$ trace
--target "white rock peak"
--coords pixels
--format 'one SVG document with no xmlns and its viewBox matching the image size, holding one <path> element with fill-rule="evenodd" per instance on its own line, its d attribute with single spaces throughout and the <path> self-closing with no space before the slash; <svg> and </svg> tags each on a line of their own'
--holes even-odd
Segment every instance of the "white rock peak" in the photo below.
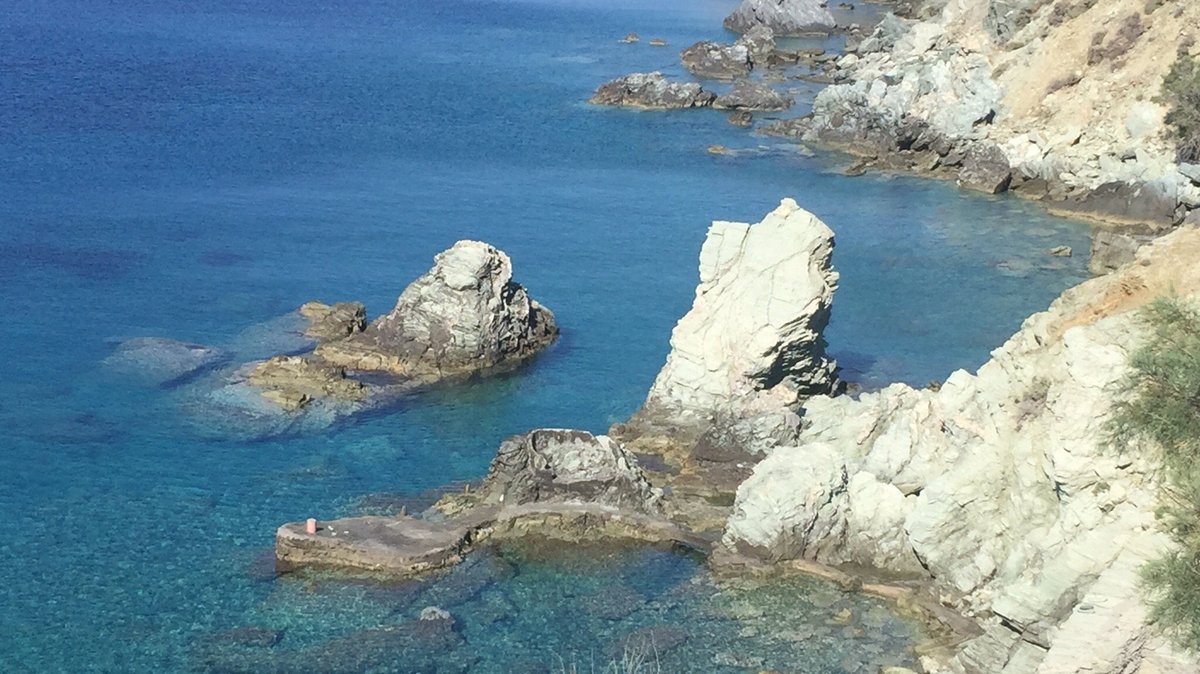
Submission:
<svg viewBox="0 0 1200 674">
<path fill-rule="evenodd" d="M 670 353 L 647 398 L 647 408 L 671 412 L 680 417 L 708 418 L 730 406 L 752 407 L 754 398 L 767 394 L 775 404 L 793 404 L 802 396 L 828 392 L 833 388 L 835 363 L 826 356 L 821 332 L 827 324 L 839 274 L 831 268 L 834 234 L 823 222 L 788 198 L 756 225 L 718 221 L 712 224 L 700 254 L 700 280 L 692 308 L 673 329 Z"/>
</svg>

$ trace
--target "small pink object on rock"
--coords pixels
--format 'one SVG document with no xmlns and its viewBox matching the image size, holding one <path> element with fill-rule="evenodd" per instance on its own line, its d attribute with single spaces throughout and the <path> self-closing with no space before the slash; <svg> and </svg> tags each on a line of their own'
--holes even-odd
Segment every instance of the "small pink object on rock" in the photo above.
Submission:
<svg viewBox="0 0 1200 674">
<path fill-rule="evenodd" d="M 306 522 L 306 533 L 310 535 L 315 535 L 317 532 L 317 520 L 314 518 L 308 518 Z"/>
</svg>

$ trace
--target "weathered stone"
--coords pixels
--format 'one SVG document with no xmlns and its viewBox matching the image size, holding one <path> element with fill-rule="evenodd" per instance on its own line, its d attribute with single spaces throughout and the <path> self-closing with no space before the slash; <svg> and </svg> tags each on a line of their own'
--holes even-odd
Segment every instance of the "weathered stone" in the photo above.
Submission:
<svg viewBox="0 0 1200 674">
<path fill-rule="evenodd" d="M 728 115 L 727 120 L 730 124 L 740 127 L 748 127 L 752 125 L 753 121 L 753 115 L 751 111 L 745 110 L 737 110 L 732 112 Z"/>
<path fill-rule="evenodd" d="M 700 41 L 681 51 L 681 60 L 684 67 L 693 75 L 700 78 L 728 81 L 743 77 L 749 74 L 753 66 L 750 56 L 750 49 L 744 44 L 727 45 L 709 41 Z"/>
<path fill-rule="evenodd" d="M 1124 229 L 1102 228 L 1093 232 L 1088 268 L 1093 275 L 1101 275 L 1109 273 L 1134 260 L 1141 246 L 1153 239 L 1154 235 L 1147 229 Z"/>
<path fill-rule="evenodd" d="M 1156 240 L 1139 251 L 1137 262 L 1065 292 L 1046 312 L 1034 315 L 976 374 L 954 372 L 938 390 L 915 390 L 900 383 L 856 399 L 816 396 L 804 404 L 806 426 L 793 446 L 776 448 L 741 487 L 723 539 L 728 547 L 774 559 L 800 556 L 831 564 L 859 564 L 928 577 L 964 613 L 985 616 L 985 633 L 961 646 L 946 671 L 1071 673 L 1139 671 L 1124 667 L 1145 657 L 1171 666 L 1140 671 L 1187 671 L 1195 662 L 1164 650 L 1140 620 L 1141 599 L 1133 571 L 1140 562 L 1162 552 L 1165 541 L 1156 524 L 1159 473 L 1149 456 L 1110 452 L 1106 444 L 1106 418 L 1130 353 L 1145 334 L 1137 310 L 1165 292 L 1200 298 L 1200 231 L 1181 230 Z M 1114 577 L 1098 587 L 1096 578 Z"/>
<path fill-rule="evenodd" d="M 706 428 L 715 417 L 731 421 L 769 416 L 809 395 L 828 392 L 835 387 L 835 364 L 826 354 L 822 332 L 828 320 L 838 276 L 830 264 L 834 234 L 819 220 L 790 199 L 786 199 L 757 225 L 716 221 L 710 229 L 700 255 L 700 281 L 693 306 L 672 331 L 670 355 L 651 388 L 641 415 L 696 428 Z"/>
<path fill-rule="evenodd" d="M 278 356 L 258 364 L 249 374 L 249 382 L 260 388 L 263 396 L 279 405 L 286 411 L 294 411 L 302 408 L 316 399 L 331 397 L 351 401 L 361 400 L 367 396 L 367 387 L 360 382 L 347 378 L 344 368 L 310 358 L 290 356 Z"/>
<path fill-rule="evenodd" d="M 598 105 L 662 109 L 708 107 L 716 97 L 714 93 L 706 91 L 697 83 L 671 82 L 659 72 L 635 73 L 618 78 L 599 87 L 588 102 Z"/>
<path fill-rule="evenodd" d="M 712 106 L 719 109 L 759 111 L 780 111 L 792 106 L 793 100 L 761 83 L 748 81 L 741 81 L 734 85 L 730 91 L 720 96 L 714 102 Z"/>
<path fill-rule="evenodd" d="M 317 301 L 312 301 L 300 306 L 299 313 L 310 322 L 304 334 L 320 342 L 335 341 L 362 331 L 366 326 L 366 317 L 365 306 L 359 302 L 341 302 L 331 306 Z"/>
<path fill-rule="evenodd" d="M 1144 183 L 1110 182 L 1084 193 L 1082 197 L 1051 203 L 1050 210 L 1070 215 L 1082 216 L 1116 224 L 1142 224 L 1163 227 L 1173 225 L 1176 220 L 1176 196 L 1173 191 L 1161 185 Z"/>
<path fill-rule="evenodd" d="M 513 366 L 525 361 L 552 343 L 559 332 L 552 313 L 530 298 L 524 288 L 512 280 L 512 265 L 507 255 L 493 247 L 477 241 L 461 241 L 435 257 L 434 267 L 404 290 L 392 311 L 375 320 L 364 330 L 341 340 L 320 345 L 314 355 L 332 364 L 359 371 L 381 371 L 408 378 L 439 380 Z"/>
<path fill-rule="evenodd" d="M 575 501 L 621 507 L 642 512 L 655 512 L 661 495 L 646 481 L 634 456 L 617 442 L 606 436 L 595 436 L 584 431 L 556 429 L 539 429 L 526 434 L 512 437 L 501 444 L 476 499 L 478 503 L 492 505 L 533 503 L 549 500 Z"/>
<path fill-rule="evenodd" d="M 1001 149 L 993 144 L 977 144 L 972 145 L 966 153 L 958 174 L 958 181 L 960 186 L 990 194 L 996 194 L 1006 191 L 1011 181 L 1012 173 L 1007 157 Z"/>
<path fill-rule="evenodd" d="M 159 337 L 140 337 L 121 342 L 104 361 L 105 367 L 144 385 L 151 386 L 170 386 L 182 383 L 192 377 L 227 362 L 229 355 L 219 349 Z"/>
<path fill-rule="evenodd" d="M 1072 248 L 1068 246 L 1057 246 L 1050 249 L 1048 253 L 1053 256 L 1060 257 L 1070 257 L 1074 254 Z"/>
<path fill-rule="evenodd" d="M 743 0 L 736 10 L 724 20 L 724 25 L 727 29 L 740 33 L 745 33 L 756 26 L 766 26 L 779 36 L 792 36 L 816 33 L 828 33 L 836 27 L 836 21 L 821 0 Z"/>
</svg>

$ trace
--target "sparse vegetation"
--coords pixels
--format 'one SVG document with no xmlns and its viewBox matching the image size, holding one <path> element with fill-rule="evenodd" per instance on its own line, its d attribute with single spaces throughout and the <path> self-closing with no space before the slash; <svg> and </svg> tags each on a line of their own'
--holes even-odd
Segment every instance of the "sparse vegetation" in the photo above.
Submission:
<svg viewBox="0 0 1200 674">
<path fill-rule="evenodd" d="M 1115 405 L 1110 438 L 1117 449 L 1136 448 L 1155 452 L 1160 460 L 1163 486 L 1160 496 L 1160 520 L 1176 546 L 1170 553 L 1146 565 L 1143 576 L 1151 620 L 1180 647 L 1200 652 L 1200 308 L 1175 298 L 1160 298 L 1143 310 L 1142 318 L 1148 330 L 1146 343 L 1133 353 L 1123 399 Z"/>
<path fill-rule="evenodd" d="M 1191 162 L 1200 161 L 1200 60 L 1186 53 L 1180 53 L 1165 77 L 1159 101 L 1168 107 L 1168 111 L 1165 120 L 1171 131 L 1177 147 L 1177 160 Z"/>
</svg>

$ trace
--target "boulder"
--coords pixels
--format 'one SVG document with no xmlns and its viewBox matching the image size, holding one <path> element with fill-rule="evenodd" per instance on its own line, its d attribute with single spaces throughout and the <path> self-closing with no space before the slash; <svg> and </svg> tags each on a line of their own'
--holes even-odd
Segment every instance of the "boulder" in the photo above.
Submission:
<svg viewBox="0 0 1200 674">
<path fill-rule="evenodd" d="M 794 101 L 761 83 L 749 81 L 741 81 L 734 85 L 730 91 L 718 97 L 713 103 L 713 107 L 720 109 L 733 110 L 763 111 L 780 111 L 789 108 Z"/>
<path fill-rule="evenodd" d="M 461 241 L 435 257 L 434 267 L 404 290 L 392 311 L 376 319 L 368 327 L 341 340 L 320 344 L 313 355 L 331 364 L 358 371 L 381 371 L 409 379 L 441 380 L 517 365 L 549 346 L 557 338 L 558 330 L 553 314 L 528 296 L 527 290 L 512 280 L 512 265 L 506 253 L 479 241 Z"/>
<path fill-rule="evenodd" d="M 764 26 L 771 29 L 776 36 L 793 36 L 817 33 L 830 33 L 836 26 L 836 21 L 821 0 L 743 0 L 734 12 L 725 18 L 724 25 L 727 29 L 739 33 L 745 33 L 757 26 Z"/>
<path fill-rule="evenodd" d="M 1132 225 L 1146 225 L 1163 228 L 1175 224 L 1177 199 L 1173 187 L 1154 183 L 1118 182 L 1105 183 L 1076 197 L 1051 203 L 1050 210 L 1064 214 L 1085 217 L 1115 224 Z"/>
<path fill-rule="evenodd" d="M 753 67 L 749 48 L 744 44 L 727 45 L 709 41 L 700 41 L 681 51 L 681 60 L 684 67 L 693 75 L 699 78 L 728 81 L 744 77 L 749 74 Z"/>
<path fill-rule="evenodd" d="M 103 362 L 104 366 L 143 385 L 152 386 L 170 386 L 179 384 L 198 374 L 227 362 L 229 355 L 220 349 L 158 337 L 140 337 L 121 342 Z"/>
<path fill-rule="evenodd" d="M 626 508 L 642 512 L 656 512 L 660 494 L 650 486 L 643 474 L 634 455 L 613 439 L 577 430 L 539 429 L 509 439 L 502 443 L 478 494 L 477 503 L 495 505 L 501 504 L 514 505 L 552 501 L 572 501 Z"/>
<path fill-rule="evenodd" d="M 981 142 L 971 144 L 964 157 L 958 173 L 958 182 L 960 186 L 989 194 L 997 194 L 1007 190 L 1012 180 L 1012 170 L 1006 155 L 998 146 L 992 143 Z"/>
<path fill-rule="evenodd" d="M 765 25 L 756 25 L 739 37 L 735 44 L 745 47 L 752 62 L 755 66 L 765 61 L 767 57 L 775 51 L 776 46 L 774 30 Z"/>
<path fill-rule="evenodd" d="M 1101 228 L 1093 232 L 1088 267 L 1090 273 L 1097 276 L 1109 273 L 1134 260 L 1137 252 L 1142 246 L 1153 239 L 1154 235 L 1150 230 L 1141 228 Z"/>
<path fill-rule="evenodd" d="M 750 127 L 753 123 L 753 115 L 751 111 L 745 110 L 735 110 L 728 115 L 727 120 L 732 125 L 745 128 L 746 127 Z"/>
<path fill-rule="evenodd" d="M 598 105 L 657 109 L 671 109 L 708 107 L 716 97 L 714 93 L 706 91 L 698 83 L 672 82 L 659 72 L 635 73 L 621 77 L 600 86 L 588 102 Z"/>
</svg>

